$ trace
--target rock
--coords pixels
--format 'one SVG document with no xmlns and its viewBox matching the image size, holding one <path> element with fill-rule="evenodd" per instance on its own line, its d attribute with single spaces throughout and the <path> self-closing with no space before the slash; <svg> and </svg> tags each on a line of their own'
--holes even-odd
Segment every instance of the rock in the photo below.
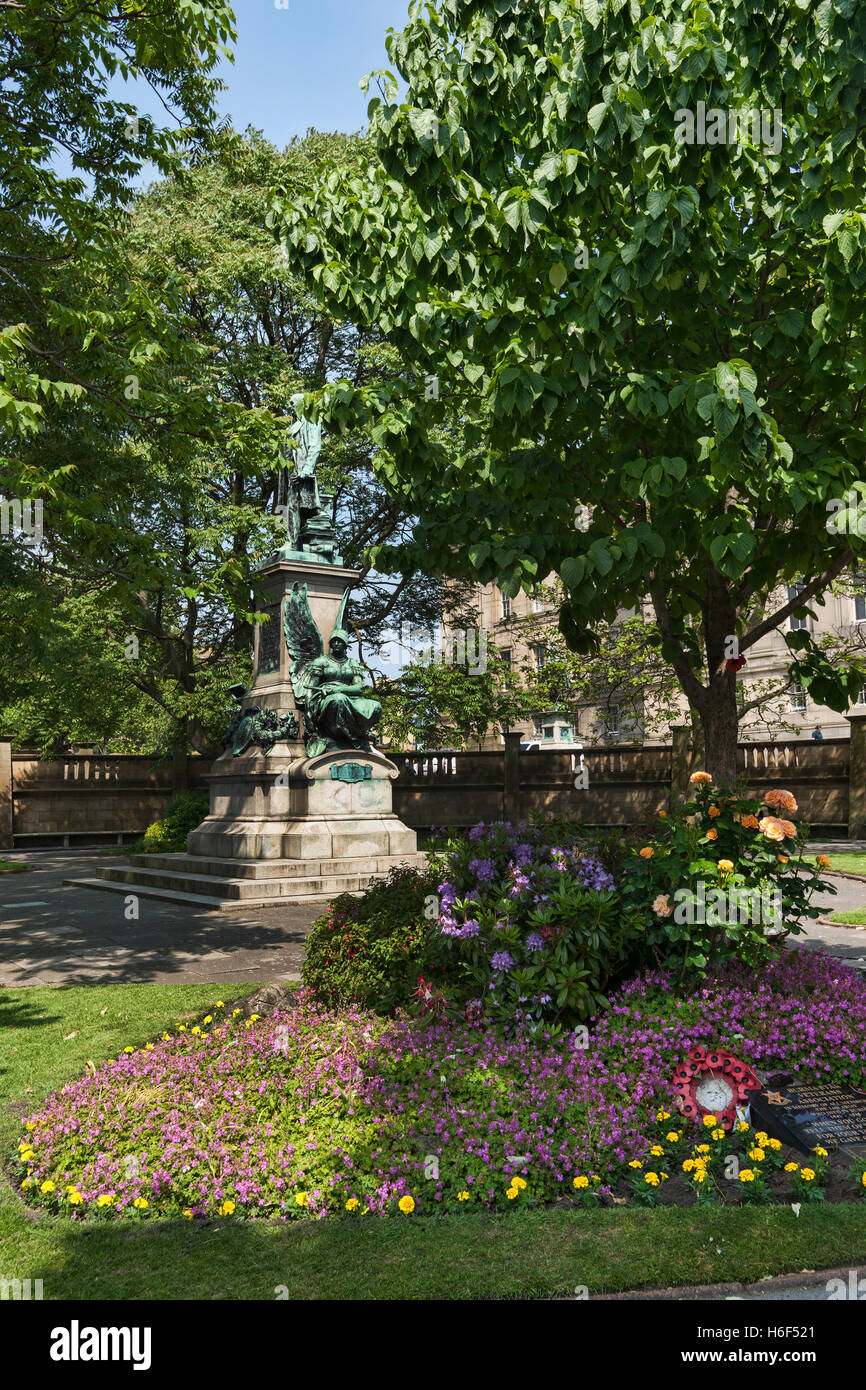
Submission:
<svg viewBox="0 0 866 1390">
<path fill-rule="evenodd" d="M 286 1011 L 294 1009 L 297 1003 L 297 991 L 289 988 L 282 984 L 270 984 L 261 987 L 248 996 L 235 1002 L 234 1007 L 240 1009 L 243 1016 L 248 1018 L 254 1013 L 266 1017 L 278 1011 Z"/>
</svg>

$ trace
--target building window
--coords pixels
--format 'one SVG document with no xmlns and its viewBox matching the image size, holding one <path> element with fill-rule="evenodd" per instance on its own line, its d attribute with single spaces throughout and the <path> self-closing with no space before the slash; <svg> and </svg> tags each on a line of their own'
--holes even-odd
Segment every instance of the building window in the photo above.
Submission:
<svg viewBox="0 0 866 1390">
<path fill-rule="evenodd" d="M 620 712 L 619 708 L 614 706 L 609 708 L 603 712 L 602 720 L 603 732 L 605 738 L 613 738 L 619 736 L 621 729 Z"/>
<path fill-rule="evenodd" d="M 512 649 L 501 649 L 502 660 L 506 668 L 510 671 L 512 666 Z"/>
<path fill-rule="evenodd" d="M 554 726 L 545 725 L 543 728 L 543 737 L 547 740 L 553 740 L 554 736 Z"/>
<path fill-rule="evenodd" d="M 532 653 L 534 658 L 536 673 L 540 674 L 544 669 L 546 661 L 546 653 L 544 647 L 540 646 L 533 646 Z"/>
<path fill-rule="evenodd" d="M 561 741 L 572 741 L 572 730 L 570 726 L 561 726 L 559 730 L 559 736 Z"/>
<path fill-rule="evenodd" d="M 854 595 L 855 621 L 858 622 L 866 621 L 866 572 L 861 572 L 855 575 L 855 591 Z"/>
<path fill-rule="evenodd" d="M 501 596 L 501 615 L 503 619 L 509 618 L 511 611 L 511 600 L 506 594 L 502 593 Z"/>
<path fill-rule="evenodd" d="M 534 737 L 539 738 L 543 736 L 543 720 L 539 717 L 533 717 L 533 733 Z"/>
<path fill-rule="evenodd" d="M 789 617 L 789 630 L 793 631 L 807 629 L 808 625 L 808 619 L 804 617 L 800 618 L 792 614 Z M 788 586 L 787 591 L 789 601 L 796 599 L 802 593 L 804 586 L 803 581 L 799 581 Z"/>
<path fill-rule="evenodd" d="M 805 712 L 806 708 L 806 693 L 801 683 L 797 682 L 792 682 L 790 689 L 790 707 L 792 711 Z"/>
<path fill-rule="evenodd" d="M 857 703 L 860 704 L 866 704 L 866 685 L 863 685 L 860 690 Z"/>
</svg>

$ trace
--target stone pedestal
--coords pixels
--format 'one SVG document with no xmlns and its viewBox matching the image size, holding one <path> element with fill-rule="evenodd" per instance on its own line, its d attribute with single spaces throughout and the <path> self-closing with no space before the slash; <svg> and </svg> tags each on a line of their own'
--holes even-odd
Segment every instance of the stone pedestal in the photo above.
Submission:
<svg viewBox="0 0 866 1390">
<path fill-rule="evenodd" d="M 236 756 L 227 750 L 215 762 L 209 775 L 210 805 L 209 815 L 188 837 L 187 854 L 131 856 L 128 864 L 106 867 L 88 885 L 125 893 L 132 891 L 208 908 L 245 908 L 297 901 L 323 901 L 343 892 L 358 892 L 402 863 L 422 868 L 427 858 L 417 852 L 416 833 L 405 826 L 392 811 L 392 783 L 399 769 L 379 752 L 333 750 L 308 759 L 301 736 L 276 742 L 269 750 L 253 743 Z M 327 649 L 345 593 L 360 576 L 357 570 L 281 551 L 272 556 L 262 570 L 268 621 L 256 629 L 254 686 L 243 696 L 242 705 L 273 709 L 280 717 L 293 712 L 302 725 L 303 714 L 296 710 L 290 677 L 291 662 L 283 636 L 283 607 L 295 581 L 307 582 L 309 606 Z"/>
</svg>

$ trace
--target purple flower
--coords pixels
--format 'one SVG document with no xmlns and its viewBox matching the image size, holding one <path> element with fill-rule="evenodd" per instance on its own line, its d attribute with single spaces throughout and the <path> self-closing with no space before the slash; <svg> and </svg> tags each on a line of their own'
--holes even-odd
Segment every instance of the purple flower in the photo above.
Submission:
<svg viewBox="0 0 866 1390">
<path fill-rule="evenodd" d="M 494 859 L 490 858 L 476 859 L 470 861 L 468 867 L 469 872 L 474 874 L 477 879 L 482 883 L 492 883 L 496 876 L 496 867 Z"/>
<path fill-rule="evenodd" d="M 513 968 L 514 960 L 508 951 L 500 951 L 493 954 L 491 961 L 492 968 L 497 971 L 506 972 Z"/>
<path fill-rule="evenodd" d="M 538 933 L 532 932 L 526 939 L 525 945 L 528 950 L 534 952 L 540 951 L 544 949 L 544 942 L 542 937 Z"/>
</svg>

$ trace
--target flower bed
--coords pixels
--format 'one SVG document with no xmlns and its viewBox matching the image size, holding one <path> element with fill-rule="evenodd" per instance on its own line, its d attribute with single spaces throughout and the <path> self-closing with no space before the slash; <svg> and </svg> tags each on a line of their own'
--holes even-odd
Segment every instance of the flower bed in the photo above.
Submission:
<svg viewBox="0 0 866 1390">
<path fill-rule="evenodd" d="M 866 982 L 855 970 L 819 953 L 788 952 L 759 977 L 738 966 L 721 967 L 687 997 L 674 997 L 667 974 L 649 974 L 627 984 L 590 1028 L 556 1040 L 524 1032 L 506 1039 L 479 1025 L 399 1016 L 388 1020 L 356 1010 L 330 1014 L 305 993 L 292 1013 L 261 1019 L 224 1018 L 221 1006 L 200 1025 L 123 1055 L 54 1093 L 26 1122 L 16 1161 L 25 1196 L 57 1212 L 98 1219 L 162 1215 L 240 1218 L 378 1214 L 518 1206 L 560 1199 L 588 1202 L 611 1198 L 659 1142 L 658 1109 L 671 1110 L 671 1070 L 693 1045 L 728 1046 L 756 1067 L 792 1071 L 803 1080 L 838 1080 L 866 1086 Z M 854 1176 L 845 1194 L 866 1191 Z M 794 1178 L 782 1199 L 796 1200 Z"/>
</svg>

